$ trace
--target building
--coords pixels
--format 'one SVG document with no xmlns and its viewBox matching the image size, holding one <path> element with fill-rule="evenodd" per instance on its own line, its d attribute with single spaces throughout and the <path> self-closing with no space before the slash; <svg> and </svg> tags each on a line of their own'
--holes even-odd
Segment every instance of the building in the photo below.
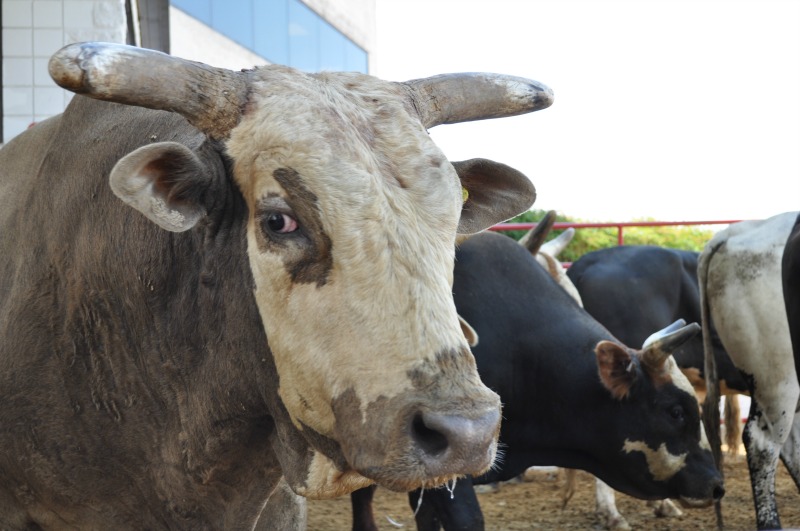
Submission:
<svg viewBox="0 0 800 531">
<path fill-rule="evenodd" d="M 55 85 L 47 73 L 48 58 L 65 44 L 91 40 L 125 43 L 156 49 L 215 66 L 238 69 L 269 63 L 285 64 L 307 71 L 335 70 L 369 72 L 375 45 L 375 0 L 2 0 L 0 19 L 2 70 L 0 81 L 2 85 L 0 142 L 6 142 L 34 123 L 60 113 L 72 97 L 71 93 Z"/>
</svg>

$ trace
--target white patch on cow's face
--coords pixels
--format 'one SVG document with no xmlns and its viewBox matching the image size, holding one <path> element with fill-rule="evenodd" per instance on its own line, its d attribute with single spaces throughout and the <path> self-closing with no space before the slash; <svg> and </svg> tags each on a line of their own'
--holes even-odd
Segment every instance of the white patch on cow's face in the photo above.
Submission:
<svg viewBox="0 0 800 531">
<path fill-rule="evenodd" d="M 674 385 L 679 389 L 687 393 L 692 397 L 699 408 L 699 403 L 696 392 L 694 388 L 687 377 L 680 369 L 671 354 L 665 361 L 665 369 L 670 376 Z M 701 421 L 700 426 L 700 448 L 706 450 L 711 450 L 703 424 Z"/>
<path fill-rule="evenodd" d="M 624 453 L 638 452 L 642 452 L 645 457 L 649 471 L 655 480 L 660 481 L 665 481 L 671 478 L 687 465 L 685 463 L 688 453 L 677 455 L 670 453 L 664 443 L 656 450 L 651 449 L 644 441 L 632 441 L 626 438 L 623 448 Z"/>
<path fill-rule="evenodd" d="M 361 77 L 346 78 L 347 89 L 331 83 L 322 88 L 316 79 L 300 84 L 295 73 L 287 77 L 285 93 L 271 97 L 280 87 L 273 80 L 251 99 L 251 107 L 226 145 L 235 163 L 234 174 L 252 212 L 248 231 L 248 252 L 256 286 L 255 294 L 280 378 L 279 393 L 294 423 L 300 430 L 307 426 L 338 441 L 332 403 L 349 391 L 359 406 L 362 422 L 379 399 L 385 401 L 413 388 L 409 371 L 444 351 L 467 350 L 452 298 L 454 243 L 461 206 L 461 185 L 451 164 L 383 82 Z M 295 236 L 266 235 L 263 222 L 264 210 L 272 208 L 296 218 L 301 230 Z M 478 380 L 472 359 L 448 385 L 484 399 L 491 394 Z M 362 82 L 363 99 L 353 100 Z"/>
</svg>

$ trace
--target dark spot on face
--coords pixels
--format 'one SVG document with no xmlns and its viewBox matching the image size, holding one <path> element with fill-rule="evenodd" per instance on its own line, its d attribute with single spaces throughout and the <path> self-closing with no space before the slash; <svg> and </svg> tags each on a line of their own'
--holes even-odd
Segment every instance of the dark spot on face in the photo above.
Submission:
<svg viewBox="0 0 800 531">
<path fill-rule="evenodd" d="M 318 287 L 325 285 L 333 265 L 332 256 L 332 241 L 325 232 L 321 220 L 317 196 L 305 186 L 300 175 L 292 169 L 281 168 L 274 171 L 273 176 L 288 194 L 288 203 L 292 210 L 292 216 L 297 220 L 299 227 L 297 231 L 284 235 L 275 235 L 261 227 L 257 241 L 262 252 L 271 249 L 281 254 L 286 268 L 293 283 L 316 283 Z M 260 226 L 262 218 L 266 221 L 271 212 L 260 205 L 257 216 Z"/>
</svg>

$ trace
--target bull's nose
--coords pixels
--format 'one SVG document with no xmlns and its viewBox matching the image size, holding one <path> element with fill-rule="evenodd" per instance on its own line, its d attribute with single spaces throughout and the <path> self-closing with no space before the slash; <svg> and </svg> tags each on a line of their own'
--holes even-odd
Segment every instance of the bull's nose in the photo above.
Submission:
<svg viewBox="0 0 800 531">
<path fill-rule="evenodd" d="M 411 437 L 421 451 L 422 458 L 428 471 L 432 475 L 473 474 L 481 473 L 489 467 L 494 456 L 496 437 L 499 429 L 500 413 L 499 409 L 492 409 L 477 417 L 471 418 L 458 415 L 427 411 L 418 413 L 414 416 L 411 426 Z"/>
<path fill-rule="evenodd" d="M 716 502 L 721 500 L 724 496 L 725 494 L 725 490 L 721 482 L 719 482 L 721 483 L 715 486 L 714 487 L 712 493 L 713 500 Z"/>
</svg>

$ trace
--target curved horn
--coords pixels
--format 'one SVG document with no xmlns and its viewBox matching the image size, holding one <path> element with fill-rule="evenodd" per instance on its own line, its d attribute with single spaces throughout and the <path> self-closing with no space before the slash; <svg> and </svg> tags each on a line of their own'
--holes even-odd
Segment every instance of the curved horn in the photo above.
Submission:
<svg viewBox="0 0 800 531">
<path fill-rule="evenodd" d="M 541 247 L 540 252 L 548 254 L 556 258 L 566 247 L 570 242 L 574 236 L 576 230 L 572 227 L 569 227 L 556 237 L 553 239 L 545 243 Z"/>
<path fill-rule="evenodd" d="M 685 320 L 681 318 L 672 323 L 666 327 L 650 335 L 643 343 L 642 349 L 645 349 L 653 343 L 663 337 L 685 326 L 686 324 Z"/>
<path fill-rule="evenodd" d="M 556 219 L 556 212 L 553 210 L 549 210 L 539 223 L 528 231 L 519 241 L 520 244 L 527 248 L 532 255 L 536 255 L 547 236 L 550 232 Z"/>
<path fill-rule="evenodd" d="M 518 115 L 546 108 L 552 104 L 554 96 L 552 90 L 540 82 L 518 77 L 487 73 L 461 73 L 459 74 L 446 74 L 420 79 L 408 81 L 402 84 L 408 88 L 412 104 L 416 108 L 425 127 L 430 128 L 438 125 Z"/>
<path fill-rule="evenodd" d="M 49 61 L 49 73 L 56 83 L 65 89 L 97 99 L 179 113 L 200 130 L 217 139 L 224 138 L 241 119 L 241 109 L 246 102 L 247 82 L 244 74 L 174 57 L 157 51 L 118 44 L 87 42 L 68 45 L 54 54 Z"/>
<path fill-rule="evenodd" d="M 701 328 L 697 323 L 691 323 L 685 326 L 679 324 L 676 330 L 672 328 L 684 320 L 680 320 L 666 328 L 664 330 L 672 329 L 669 333 L 660 332 L 654 335 L 656 338 L 651 341 L 653 336 L 647 339 L 641 354 L 641 360 L 644 365 L 656 369 L 661 368 L 666 360 L 677 348 L 700 332 Z"/>
</svg>

